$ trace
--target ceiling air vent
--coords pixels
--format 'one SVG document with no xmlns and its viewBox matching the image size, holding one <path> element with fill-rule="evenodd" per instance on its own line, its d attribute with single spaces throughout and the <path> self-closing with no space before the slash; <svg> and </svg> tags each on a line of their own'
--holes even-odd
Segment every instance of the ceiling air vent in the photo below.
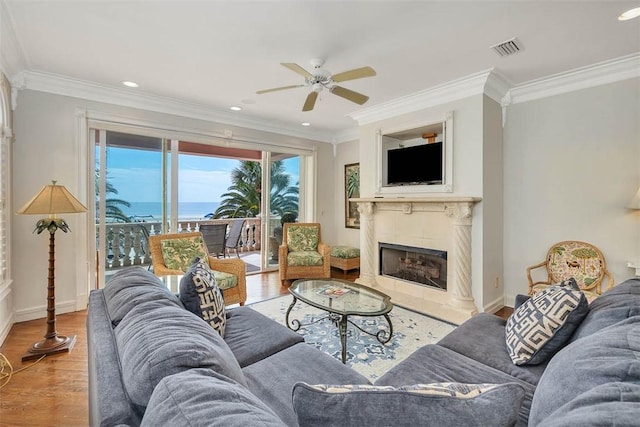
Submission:
<svg viewBox="0 0 640 427">
<path fill-rule="evenodd" d="M 521 42 L 514 37 L 514 38 L 498 44 L 491 46 L 491 50 L 492 49 L 501 57 L 509 56 L 518 52 L 523 49 Z"/>
</svg>

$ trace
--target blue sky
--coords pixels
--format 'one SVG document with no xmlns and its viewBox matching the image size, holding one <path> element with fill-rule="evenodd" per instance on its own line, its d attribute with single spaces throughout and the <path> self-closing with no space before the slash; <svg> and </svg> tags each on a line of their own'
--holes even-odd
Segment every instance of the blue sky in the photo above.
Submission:
<svg viewBox="0 0 640 427">
<path fill-rule="evenodd" d="M 109 181 L 118 191 L 117 197 L 131 202 L 159 202 L 161 198 L 161 153 L 156 151 L 136 150 L 112 147 L 107 149 L 107 177 Z M 238 166 L 238 160 L 181 154 L 179 158 L 179 202 L 219 202 L 231 183 L 230 178 L 231 170 Z M 292 184 L 299 182 L 299 166 L 298 157 L 285 160 L 286 171 L 292 175 Z"/>
</svg>

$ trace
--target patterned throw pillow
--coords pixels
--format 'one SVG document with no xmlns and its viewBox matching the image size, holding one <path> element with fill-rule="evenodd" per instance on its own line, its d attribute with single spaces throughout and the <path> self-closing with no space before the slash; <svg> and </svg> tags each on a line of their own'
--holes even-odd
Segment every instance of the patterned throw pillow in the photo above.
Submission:
<svg viewBox="0 0 640 427">
<path fill-rule="evenodd" d="M 317 227 L 301 226 L 290 226 L 287 230 L 287 246 L 289 247 L 289 251 L 297 252 L 298 251 L 316 251 L 319 243 L 319 231 Z"/>
<path fill-rule="evenodd" d="M 213 270 L 211 270 L 205 258 L 204 260 L 197 258 L 182 278 L 180 284 L 180 299 L 187 310 L 197 315 L 207 322 L 224 338 L 226 322 L 226 310 L 223 297 L 221 290 L 217 286 Z"/>
<path fill-rule="evenodd" d="M 194 237 L 161 240 L 161 246 L 163 258 L 166 267 L 170 269 L 186 272 L 189 267 L 195 258 L 198 257 L 206 259 L 207 253 L 202 236 L 192 236 Z"/>
<path fill-rule="evenodd" d="M 570 289 L 577 291 L 581 291 L 581 290 L 575 278 L 571 276 L 571 278 L 561 281 L 556 286 L 569 288 Z"/>
<path fill-rule="evenodd" d="M 299 424 L 308 427 L 318 427 L 330 425 L 351 425 L 355 426 L 380 425 L 399 427 L 421 425 L 436 425 L 447 426 L 462 425 L 513 426 L 516 422 L 519 410 L 524 398 L 524 388 L 517 383 L 497 384 L 473 384 L 451 383 L 421 384 L 400 387 L 363 385 L 310 385 L 303 383 L 296 383 L 293 390 L 293 405 Z"/>
<path fill-rule="evenodd" d="M 405 391 L 411 393 L 426 395 L 452 397 L 466 399 L 472 398 L 477 396 L 496 387 L 496 384 L 470 384 L 447 382 L 444 383 L 420 384 L 397 387 L 389 386 L 359 385 L 310 385 L 313 389 L 329 393 L 349 393 L 355 391 L 381 392 L 398 391 Z"/>
<path fill-rule="evenodd" d="M 552 286 L 547 289 L 538 292 L 516 309 L 507 321 L 505 328 L 506 343 L 509 355 L 515 365 L 537 365 L 545 362 L 566 343 L 587 314 L 589 309 L 587 299 L 582 292 L 574 290 L 569 286 Z"/>
</svg>

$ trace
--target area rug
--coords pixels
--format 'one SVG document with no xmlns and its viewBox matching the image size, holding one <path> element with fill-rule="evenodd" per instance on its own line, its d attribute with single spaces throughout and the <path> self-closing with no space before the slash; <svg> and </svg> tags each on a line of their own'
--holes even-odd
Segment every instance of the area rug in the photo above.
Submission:
<svg viewBox="0 0 640 427">
<path fill-rule="evenodd" d="M 417 349 L 427 344 L 435 343 L 454 329 L 454 325 L 415 312 L 395 305 L 389 314 L 393 327 L 393 336 L 387 344 L 381 344 L 375 337 L 362 332 L 352 325 L 348 324 L 347 339 L 347 359 L 346 364 L 373 382 L 394 366 L 407 357 Z M 313 323 L 328 314 L 299 301 L 290 313 L 289 320 L 297 319 L 303 324 L 309 324 L 300 328 L 297 332 L 303 336 L 307 344 L 312 345 L 341 361 L 341 346 L 338 328 L 328 319 Z M 284 325 L 286 312 L 292 300 L 292 296 L 284 296 L 249 305 L 248 306 Z M 350 316 L 349 319 L 366 331 L 376 332 L 382 329 L 389 330 L 385 317 L 366 317 Z"/>
</svg>

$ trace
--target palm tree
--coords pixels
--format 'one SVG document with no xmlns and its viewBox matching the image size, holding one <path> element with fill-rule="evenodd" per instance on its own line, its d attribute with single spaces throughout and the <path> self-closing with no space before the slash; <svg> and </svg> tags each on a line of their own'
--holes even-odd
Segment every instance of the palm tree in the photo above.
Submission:
<svg viewBox="0 0 640 427">
<path fill-rule="evenodd" d="M 238 218 L 255 217 L 260 213 L 261 199 L 261 180 L 262 172 L 260 163 L 252 161 L 240 161 L 238 167 L 233 169 L 231 173 L 231 180 L 232 184 L 222 196 L 223 200 L 215 212 L 206 216 L 208 218 Z M 271 178 L 271 212 L 280 215 L 289 212 L 298 213 L 298 186 L 290 186 L 291 178 L 286 172 L 282 161 L 276 161 L 271 164 L 270 174 Z"/>
<path fill-rule="evenodd" d="M 120 206 L 130 207 L 131 206 L 129 202 L 125 200 L 114 198 L 105 198 L 105 218 L 110 222 L 131 222 L 131 218 L 123 212 Z M 95 170 L 95 184 L 96 206 L 96 216 L 99 217 L 99 171 Z M 106 183 L 105 194 L 118 194 L 118 190 L 113 185 L 107 181 Z"/>
</svg>

